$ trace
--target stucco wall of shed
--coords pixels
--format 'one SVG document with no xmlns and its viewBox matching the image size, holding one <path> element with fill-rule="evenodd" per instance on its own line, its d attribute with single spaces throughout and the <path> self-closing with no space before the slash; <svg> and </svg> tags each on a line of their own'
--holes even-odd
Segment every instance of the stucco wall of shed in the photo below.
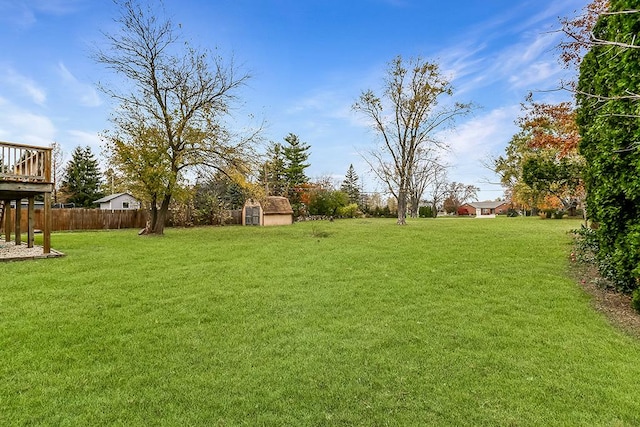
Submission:
<svg viewBox="0 0 640 427">
<path fill-rule="evenodd" d="M 266 226 L 289 225 L 293 223 L 293 214 L 263 214 L 263 225 Z"/>
</svg>

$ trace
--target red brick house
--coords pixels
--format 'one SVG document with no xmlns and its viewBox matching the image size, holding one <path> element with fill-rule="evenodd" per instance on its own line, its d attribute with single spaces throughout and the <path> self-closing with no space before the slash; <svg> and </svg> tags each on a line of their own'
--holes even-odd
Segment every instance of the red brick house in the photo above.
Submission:
<svg viewBox="0 0 640 427">
<path fill-rule="evenodd" d="M 457 214 L 462 216 L 467 215 L 471 216 L 475 215 L 478 218 L 495 218 L 496 215 L 501 214 L 506 214 L 511 205 L 510 202 L 504 201 L 487 201 L 483 202 L 474 202 L 466 203 L 460 206 L 457 211 Z"/>
</svg>

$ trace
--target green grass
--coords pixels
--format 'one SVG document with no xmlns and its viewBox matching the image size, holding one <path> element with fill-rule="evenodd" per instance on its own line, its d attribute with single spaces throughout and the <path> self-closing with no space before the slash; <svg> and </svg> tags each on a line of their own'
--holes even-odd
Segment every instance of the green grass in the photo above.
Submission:
<svg viewBox="0 0 640 427">
<path fill-rule="evenodd" d="M 168 229 L 165 237 L 138 237 L 134 231 L 63 233 L 52 236 L 53 247 L 66 253 L 66 258 L 0 264 L 0 425 L 139 425 L 304 426 L 545 425 L 624 426 L 640 425 L 640 342 L 613 327 L 593 309 L 588 296 L 567 276 L 567 256 L 571 244 L 567 231 L 580 225 L 572 220 L 500 219 L 492 220 L 456 219 L 414 220 L 406 227 L 397 227 L 392 220 L 360 220 L 296 224 L 290 227 L 260 228 L 243 227 Z"/>
</svg>

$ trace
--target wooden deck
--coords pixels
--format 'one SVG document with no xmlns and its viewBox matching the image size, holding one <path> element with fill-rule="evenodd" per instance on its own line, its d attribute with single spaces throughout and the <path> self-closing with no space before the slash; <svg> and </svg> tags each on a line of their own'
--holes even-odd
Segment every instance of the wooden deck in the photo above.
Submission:
<svg viewBox="0 0 640 427">
<path fill-rule="evenodd" d="M 22 205 L 23 200 L 27 200 L 28 229 L 27 234 L 27 244 L 29 248 L 33 247 L 34 235 L 34 206 L 35 197 L 42 196 L 44 200 L 45 222 L 43 229 L 43 253 L 48 255 L 51 251 L 50 241 L 51 219 L 51 195 L 53 187 L 51 180 L 51 148 L 4 142 L 0 142 L 0 223 L 6 242 L 10 242 L 12 231 L 14 236 L 15 245 L 21 245 L 22 233 L 20 224 L 23 212 Z"/>
</svg>

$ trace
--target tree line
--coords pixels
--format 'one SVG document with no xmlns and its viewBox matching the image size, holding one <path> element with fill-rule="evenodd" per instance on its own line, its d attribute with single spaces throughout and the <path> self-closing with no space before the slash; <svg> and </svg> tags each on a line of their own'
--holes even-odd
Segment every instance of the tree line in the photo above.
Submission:
<svg viewBox="0 0 640 427">
<path fill-rule="evenodd" d="M 396 213 L 400 225 L 407 214 L 418 217 L 420 204 L 428 203 L 434 214 L 452 203 L 462 203 L 462 194 L 453 194 L 458 184 L 447 181 L 447 167 L 439 159 L 444 144 L 433 139 L 434 130 L 451 123 L 455 117 L 469 112 L 470 104 L 435 110 L 439 96 L 452 94 L 451 84 L 440 74 L 437 64 L 419 58 L 406 61 L 399 57 L 390 62 L 387 75 L 394 76 L 383 95 L 405 119 L 397 124 L 403 128 L 401 140 L 392 143 L 391 123 L 383 123 L 382 102 L 372 91 L 364 92 L 353 108 L 380 122 L 377 129 L 386 135 L 387 146 L 371 153 L 366 159 L 395 201 L 380 203 L 378 197 L 359 191 L 357 173 L 351 166 L 340 189 L 329 179 L 310 180 L 305 171 L 309 166 L 309 146 L 292 133 L 286 136 L 283 143 L 271 143 L 265 155 L 259 155 L 261 127 L 242 134 L 233 131 L 231 111 L 238 100 L 238 91 L 251 76 L 214 51 L 193 46 L 184 37 L 181 30 L 153 4 L 134 0 L 116 0 L 119 10 L 114 29 L 105 34 L 104 42 L 93 53 L 94 59 L 113 72 L 118 83 L 103 82 L 99 88 L 119 104 L 111 119 L 113 127 L 102 134 L 108 166 L 103 183 L 97 170 L 97 162 L 88 147 L 76 147 L 64 175 L 60 199 L 81 206 L 91 206 L 93 201 L 108 192 L 129 191 L 144 201 L 151 211 L 150 232 L 162 235 L 170 206 L 176 202 L 192 204 L 203 218 L 229 207 L 237 207 L 242 200 L 277 195 L 288 196 L 297 215 L 343 215 Z M 475 186 L 465 186 L 467 197 L 476 193 Z M 84 167 L 84 175 L 77 172 Z"/>
</svg>

